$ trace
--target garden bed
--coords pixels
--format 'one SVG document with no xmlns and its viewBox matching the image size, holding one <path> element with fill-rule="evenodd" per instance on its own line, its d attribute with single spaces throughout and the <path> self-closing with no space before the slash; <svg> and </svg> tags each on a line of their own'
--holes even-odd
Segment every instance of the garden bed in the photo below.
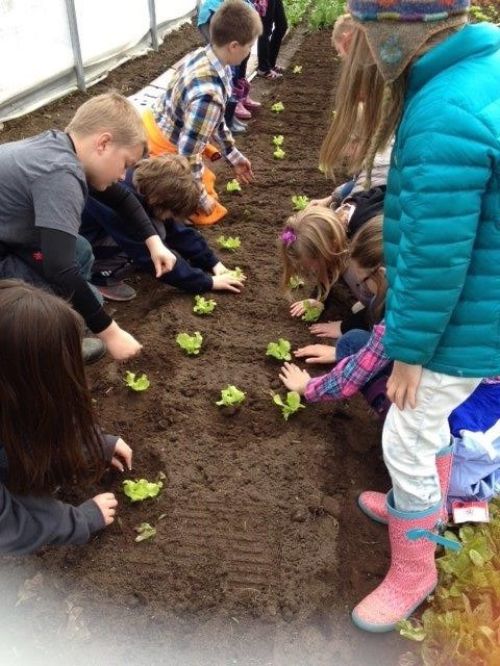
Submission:
<svg viewBox="0 0 500 666">
<path fill-rule="evenodd" d="M 164 489 L 156 499 L 132 506 L 120 492 L 120 476 L 111 474 L 102 485 L 120 495 L 120 518 L 86 547 L 49 549 L 29 559 L 8 561 L 3 568 L 9 575 L 3 606 L 12 610 L 4 625 L 15 633 L 0 648 L 12 661 L 30 656 L 30 665 L 50 652 L 53 664 L 68 651 L 74 663 L 91 658 L 98 664 L 301 664 L 394 664 L 404 647 L 395 636 L 377 637 L 358 632 L 350 624 L 349 609 L 379 582 L 388 564 L 385 528 L 371 523 L 354 505 L 359 490 L 388 488 L 380 451 L 380 427 L 360 400 L 309 406 L 285 423 L 269 393 L 284 390 L 278 380 L 279 364 L 265 357 L 267 343 L 284 336 L 295 347 L 313 341 L 304 322 L 292 320 L 279 289 L 281 268 L 277 251 L 277 234 L 291 210 L 291 195 L 326 196 L 330 186 L 317 168 L 318 151 L 331 116 L 331 97 L 336 69 L 328 31 L 308 34 L 290 63 L 303 66 L 300 76 L 289 72 L 282 83 L 257 82 L 255 89 L 264 106 L 238 144 L 252 160 L 257 182 L 239 195 L 222 195 L 231 212 L 225 221 L 203 232 L 212 244 L 220 233 L 240 236 L 243 247 L 222 259 L 229 265 L 241 266 L 249 280 L 241 296 L 216 293 L 217 309 L 209 318 L 192 314 L 193 299 L 142 275 L 133 279 L 139 295 L 134 302 L 107 309 L 145 345 L 141 358 L 122 366 L 106 359 L 89 370 L 92 392 L 105 430 L 122 435 L 135 451 L 133 478 L 155 479 L 165 474 Z M 25 124 L 31 134 L 53 124 L 62 126 L 81 98 L 75 94 L 44 113 L 32 114 Z M 237 414 L 226 416 L 214 404 L 227 383 L 246 391 L 246 401 Z M 204 343 L 199 357 L 185 357 L 174 341 L 178 331 L 202 332 Z M 123 384 L 125 369 L 148 373 L 151 389 L 133 395 Z M 136 544 L 134 527 L 145 520 L 158 528 L 155 539 Z M 137 67 L 146 82 L 157 74 L 157 58 L 152 66 L 147 57 L 121 68 Z M 0 138 L 8 141 L 25 134 L 23 120 L 8 125 Z M 272 136 L 284 134 L 285 160 L 273 160 Z M 28 618 L 35 651 L 21 640 L 20 620 Z M 112 85 L 131 93 L 126 77 L 120 81 L 118 69 Z M 270 105 L 280 99 L 286 108 L 280 115 L 271 114 Z M 346 312 L 347 299 L 340 291 L 337 315 Z M 219 167 L 221 186 L 232 176 L 226 166 Z M 183 29 L 188 46 L 197 41 L 194 31 Z M 171 64 L 164 50 L 164 67 Z"/>
</svg>

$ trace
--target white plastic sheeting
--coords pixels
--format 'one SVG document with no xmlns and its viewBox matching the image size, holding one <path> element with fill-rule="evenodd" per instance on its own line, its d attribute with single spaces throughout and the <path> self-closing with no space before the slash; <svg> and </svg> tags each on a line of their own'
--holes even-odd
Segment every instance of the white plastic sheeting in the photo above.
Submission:
<svg viewBox="0 0 500 666">
<path fill-rule="evenodd" d="M 197 0 L 0 0 L 0 121 L 22 115 L 78 88 L 78 59 L 82 79 L 87 87 L 104 78 L 109 71 L 126 60 L 146 52 L 152 45 L 152 6 L 156 16 L 157 36 L 160 43 L 171 30 L 175 29 L 190 18 L 197 5 Z M 69 17 L 73 6 L 76 21 L 77 41 L 71 33 Z"/>
</svg>

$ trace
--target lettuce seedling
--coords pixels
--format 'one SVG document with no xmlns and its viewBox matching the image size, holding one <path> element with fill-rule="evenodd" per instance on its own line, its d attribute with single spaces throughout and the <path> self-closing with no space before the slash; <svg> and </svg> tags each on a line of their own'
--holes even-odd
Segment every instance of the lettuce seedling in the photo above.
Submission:
<svg viewBox="0 0 500 666">
<path fill-rule="evenodd" d="M 223 249 L 234 251 L 241 247 L 241 242 L 240 238 L 236 236 L 234 237 L 229 236 L 226 238 L 223 234 L 217 238 L 217 242 L 219 246 Z"/>
<path fill-rule="evenodd" d="M 279 147 L 283 145 L 284 141 L 284 136 L 282 135 L 274 135 L 273 138 L 272 142 L 275 147 Z"/>
<path fill-rule="evenodd" d="M 278 101 L 271 106 L 271 111 L 275 113 L 279 113 L 283 111 L 284 111 L 285 107 L 283 103 L 280 101 Z"/>
<path fill-rule="evenodd" d="M 241 187 L 237 179 L 233 179 L 228 182 L 226 186 L 226 190 L 228 193 L 241 192 Z"/>
<path fill-rule="evenodd" d="M 304 322 L 316 322 L 319 318 L 323 310 L 323 306 L 314 306 L 310 304 L 308 300 L 304 300 L 303 303 L 305 311 L 301 318 Z"/>
<path fill-rule="evenodd" d="M 293 74 L 301 74 L 302 72 L 303 67 L 300 65 L 295 65 L 292 70 Z"/>
<path fill-rule="evenodd" d="M 238 180 L 237 179 L 233 179 L 229 181 L 228 181 L 226 185 L 226 191 L 230 193 L 238 192 L 242 192 L 241 186 Z"/>
<path fill-rule="evenodd" d="M 146 499 L 156 497 L 163 486 L 163 481 L 153 482 L 149 482 L 145 479 L 140 479 L 135 481 L 131 480 L 123 480 L 123 492 L 132 502 L 143 501 Z"/>
<path fill-rule="evenodd" d="M 221 399 L 215 403 L 218 406 L 230 407 L 235 406 L 242 404 L 246 397 L 246 394 L 233 385 L 228 385 L 226 389 L 221 389 Z"/>
<path fill-rule="evenodd" d="M 300 287 L 304 286 L 304 281 L 301 277 L 296 275 L 297 276 L 291 276 L 289 280 L 289 285 L 290 289 L 296 289 Z"/>
<path fill-rule="evenodd" d="M 284 159 L 286 152 L 279 147 L 274 151 L 273 155 L 275 159 Z"/>
<path fill-rule="evenodd" d="M 278 342 L 271 342 L 267 345 L 266 356 L 271 356 L 278 360 L 290 361 L 292 357 L 290 352 L 291 348 L 291 344 L 287 339 L 279 338 Z"/>
<path fill-rule="evenodd" d="M 192 335 L 187 334 L 189 333 L 182 332 L 177 335 L 176 340 L 177 344 L 189 355 L 198 355 L 200 351 L 203 339 L 202 335 L 197 331 Z"/>
<path fill-rule="evenodd" d="M 243 271 L 240 267 L 237 266 L 233 269 L 225 271 L 224 275 L 225 274 L 229 275 L 237 279 L 246 279 L 246 277 Z"/>
<path fill-rule="evenodd" d="M 216 306 L 216 301 L 212 299 L 207 299 L 204 297 L 196 294 L 195 299 L 195 304 L 193 307 L 193 313 L 201 315 L 206 315 L 212 313 Z"/>
<path fill-rule="evenodd" d="M 139 534 L 135 537 L 135 542 L 141 542 L 148 539 L 155 537 L 157 532 L 156 528 L 152 526 L 146 522 L 142 523 L 133 529 Z"/>
<path fill-rule="evenodd" d="M 295 195 L 291 197 L 293 208 L 296 211 L 300 211 L 304 210 L 307 206 L 309 204 L 310 200 L 306 195 Z"/>
<path fill-rule="evenodd" d="M 300 394 L 295 391 L 291 391 L 287 393 L 286 401 L 284 402 L 279 394 L 273 394 L 273 402 L 281 408 L 282 414 L 286 422 L 289 418 L 289 417 L 300 409 L 305 408 L 305 407 L 301 402 Z"/>
<path fill-rule="evenodd" d="M 139 392 L 147 390 L 150 386 L 150 382 L 146 374 L 138 375 L 127 370 L 124 381 L 128 388 L 134 391 Z"/>
</svg>

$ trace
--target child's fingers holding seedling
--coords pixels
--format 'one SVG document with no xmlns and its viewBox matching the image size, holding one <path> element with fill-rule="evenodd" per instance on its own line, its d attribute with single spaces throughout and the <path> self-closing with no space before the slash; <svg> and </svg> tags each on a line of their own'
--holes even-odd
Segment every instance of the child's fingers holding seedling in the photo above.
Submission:
<svg viewBox="0 0 500 666">
<path fill-rule="evenodd" d="M 305 308 L 304 301 L 300 301 L 293 303 L 290 307 L 290 313 L 292 317 L 299 317 L 303 315 L 305 311 Z"/>
<path fill-rule="evenodd" d="M 125 468 L 123 462 L 128 470 L 132 470 L 132 459 L 133 453 L 131 447 L 127 445 L 125 441 L 121 438 L 119 438 L 116 444 L 113 457 L 111 462 L 119 471 L 124 472 Z"/>
</svg>

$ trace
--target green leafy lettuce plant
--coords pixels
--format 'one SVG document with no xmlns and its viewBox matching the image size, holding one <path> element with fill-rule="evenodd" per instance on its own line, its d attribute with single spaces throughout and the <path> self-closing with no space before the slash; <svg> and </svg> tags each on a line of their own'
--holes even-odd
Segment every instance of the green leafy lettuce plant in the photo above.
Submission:
<svg viewBox="0 0 500 666">
<path fill-rule="evenodd" d="M 299 211 L 304 210 L 307 206 L 309 204 L 310 200 L 306 195 L 295 195 L 291 197 L 293 208 L 295 211 Z"/>
<path fill-rule="evenodd" d="M 271 106 L 271 111 L 275 113 L 281 113 L 285 108 L 284 104 L 280 101 L 278 101 Z"/>
<path fill-rule="evenodd" d="M 201 349 L 203 337 L 197 330 L 193 335 L 189 335 L 188 333 L 184 332 L 179 333 L 176 338 L 177 344 L 189 355 L 198 355 Z"/>
<path fill-rule="evenodd" d="M 304 322 L 314 322 L 318 320 L 323 310 L 323 306 L 319 306 L 311 305 L 307 299 L 303 303 L 305 311 L 301 318 Z"/>
<path fill-rule="evenodd" d="M 211 299 L 206 299 L 205 297 L 198 295 L 194 296 L 195 304 L 193 307 L 193 313 L 200 315 L 206 315 L 212 313 L 217 305 L 215 300 Z"/>
<path fill-rule="evenodd" d="M 233 385 L 228 385 L 226 389 L 221 389 L 221 399 L 215 403 L 217 406 L 224 407 L 232 407 L 237 406 L 242 404 L 246 397 L 246 394 Z"/>
<path fill-rule="evenodd" d="M 229 193 L 241 192 L 241 187 L 237 179 L 231 179 L 226 185 L 226 191 Z"/>
<path fill-rule="evenodd" d="M 293 68 L 292 73 L 295 74 L 301 74 L 302 72 L 303 67 L 300 65 L 295 65 Z"/>
<path fill-rule="evenodd" d="M 270 342 L 267 347 L 266 356 L 270 356 L 282 361 L 282 360 L 289 361 L 291 360 L 291 344 L 287 339 L 279 338 L 277 342 Z"/>
<path fill-rule="evenodd" d="M 282 148 L 278 147 L 273 153 L 274 158 L 277 159 L 284 159 L 286 153 Z"/>
<path fill-rule="evenodd" d="M 301 402 L 300 394 L 295 391 L 291 391 L 287 393 L 286 399 L 284 402 L 279 394 L 273 394 L 273 402 L 280 407 L 282 412 L 283 418 L 287 421 L 289 417 L 300 409 L 306 408 Z"/>
<path fill-rule="evenodd" d="M 135 481 L 131 480 L 123 480 L 123 493 L 133 502 L 144 501 L 145 499 L 157 497 L 163 485 L 163 481 L 154 482 L 150 482 L 145 479 L 140 479 Z"/>
<path fill-rule="evenodd" d="M 243 271 L 240 267 L 237 266 L 233 269 L 225 271 L 224 275 L 225 274 L 229 275 L 237 279 L 245 279 L 245 275 Z"/>
<path fill-rule="evenodd" d="M 226 238 L 223 234 L 217 238 L 217 242 L 220 248 L 233 251 L 241 247 L 241 242 L 240 238 L 236 236 L 234 237 L 229 236 Z"/>
<path fill-rule="evenodd" d="M 290 289 L 294 290 L 304 286 L 304 280 L 299 276 L 291 276 L 289 280 L 289 285 Z"/>
<path fill-rule="evenodd" d="M 143 522 L 133 529 L 139 534 L 135 538 L 135 542 L 141 542 L 152 538 L 156 536 L 156 532 L 157 532 L 156 528 L 152 526 L 147 522 Z"/>
<path fill-rule="evenodd" d="M 284 136 L 282 135 L 276 135 L 274 136 L 273 137 L 272 142 L 275 147 L 279 147 L 283 145 L 284 141 Z"/>
<path fill-rule="evenodd" d="M 458 538 L 463 546 L 459 552 L 445 550 L 444 555 L 437 560 L 439 583 L 431 599 L 430 605 L 423 613 L 420 620 L 405 621 L 398 624 L 399 631 L 404 637 L 420 642 L 420 662 L 426 666 L 494 666 L 500 663 L 500 557 L 500 501 L 496 498 L 490 502 L 490 523 L 463 525 L 458 531 Z M 458 540 L 454 532 L 445 532 L 445 537 Z"/>
<path fill-rule="evenodd" d="M 138 375 L 135 373 L 127 371 L 124 378 L 124 381 L 127 387 L 136 392 L 141 392 L 147 390 L 150 386 L 150 382 L 146 374 Z"/>
</svg>

